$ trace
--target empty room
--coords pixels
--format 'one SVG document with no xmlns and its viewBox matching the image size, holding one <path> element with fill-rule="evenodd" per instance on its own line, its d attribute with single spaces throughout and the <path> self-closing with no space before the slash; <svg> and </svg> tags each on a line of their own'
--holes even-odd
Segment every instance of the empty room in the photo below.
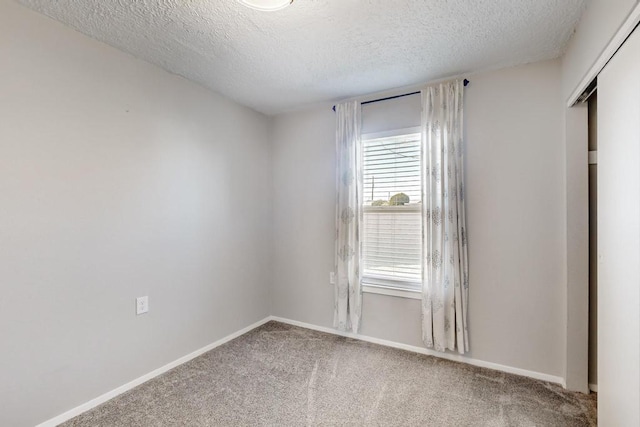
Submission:
<svg viewBox="0 0 640 427">
<path fill-rule="evenodd" d="M 640 28 L 640 0 L 0 0 L 0 427 L 101 426 L 640 426 Z"/>
</svg>

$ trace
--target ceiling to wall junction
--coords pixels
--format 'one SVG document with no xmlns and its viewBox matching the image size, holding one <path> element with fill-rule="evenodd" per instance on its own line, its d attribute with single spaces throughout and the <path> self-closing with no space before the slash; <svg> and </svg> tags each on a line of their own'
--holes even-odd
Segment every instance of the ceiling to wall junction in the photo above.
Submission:
<svg viewBox="0 0 640 427">
<path fill-rule="evenodd" d="M 583 11 L 587 0 L 487 0 L 481 1 L 443 0 L 297 0 L 288 8 L 275 12 L 261 12 L 244 7 L 236 0 L 17 0 L 22 4 L 64 23 L 90 36 L 205 86 L 234 100 L 264 113 L 272 114 L 320 102 L 331 101 L 420 83 L 439 78 L 554 58 L 561 55 Z"/>
</svg>

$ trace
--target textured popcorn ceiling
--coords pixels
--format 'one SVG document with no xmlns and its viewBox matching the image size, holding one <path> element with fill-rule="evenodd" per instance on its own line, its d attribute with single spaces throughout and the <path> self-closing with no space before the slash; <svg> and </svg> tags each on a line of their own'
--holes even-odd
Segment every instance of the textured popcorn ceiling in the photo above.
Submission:
<svg viewBox="0 0 640 427">
<path fill-rule="evenodd" d="M 22 4 L 62 22 L 88 35 L 210 88 L 259 111 L 271 114 L 322 101 L 328 101 L 416 84 L 439 78 L 558 57 L 571 36 L 587 0 L 296 0 L 289 8 L 276 12 L 258 12 L 245 7 L 235 0 L 17 0 Z"/>
</svg>

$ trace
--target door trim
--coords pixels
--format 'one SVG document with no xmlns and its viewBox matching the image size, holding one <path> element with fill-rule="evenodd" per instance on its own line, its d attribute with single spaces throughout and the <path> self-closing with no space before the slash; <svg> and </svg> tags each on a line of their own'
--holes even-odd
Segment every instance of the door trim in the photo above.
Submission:
<svg viewBox="0 0 640 427">
<path fill-rule="evenodd" d="M 596 61 L 589 69 L 586 74 L 572 93 L 567 102 L 567 107 L 571 107 L 575 105 L 578 99 L 588 86 L 598 75 L 638 25 L 640 22 L 640 2 L 638 2 L 616 33 L 601 53 Z"/>
</svg>

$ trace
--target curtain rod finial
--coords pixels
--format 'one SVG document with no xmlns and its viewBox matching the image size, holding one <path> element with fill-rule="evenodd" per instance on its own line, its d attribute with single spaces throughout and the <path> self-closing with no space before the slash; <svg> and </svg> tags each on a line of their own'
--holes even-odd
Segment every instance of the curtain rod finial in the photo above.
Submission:
<svg viewBox="0 0 640 427">
<path fill-rule="evenodd" d="M 419 94 L 421 92 L 418 91 L 394 96 L 368 101 L 362 102 L 362 105 L 388 100 L 406 96 L 411 95 Z M 470 82 L 466 77 L 463 81 L 463 83 L 464 87 L 468 86 Z M 331 108 L 334 112 L 336 111 L 336 107 L 335 105 Z"/>
</svg>

